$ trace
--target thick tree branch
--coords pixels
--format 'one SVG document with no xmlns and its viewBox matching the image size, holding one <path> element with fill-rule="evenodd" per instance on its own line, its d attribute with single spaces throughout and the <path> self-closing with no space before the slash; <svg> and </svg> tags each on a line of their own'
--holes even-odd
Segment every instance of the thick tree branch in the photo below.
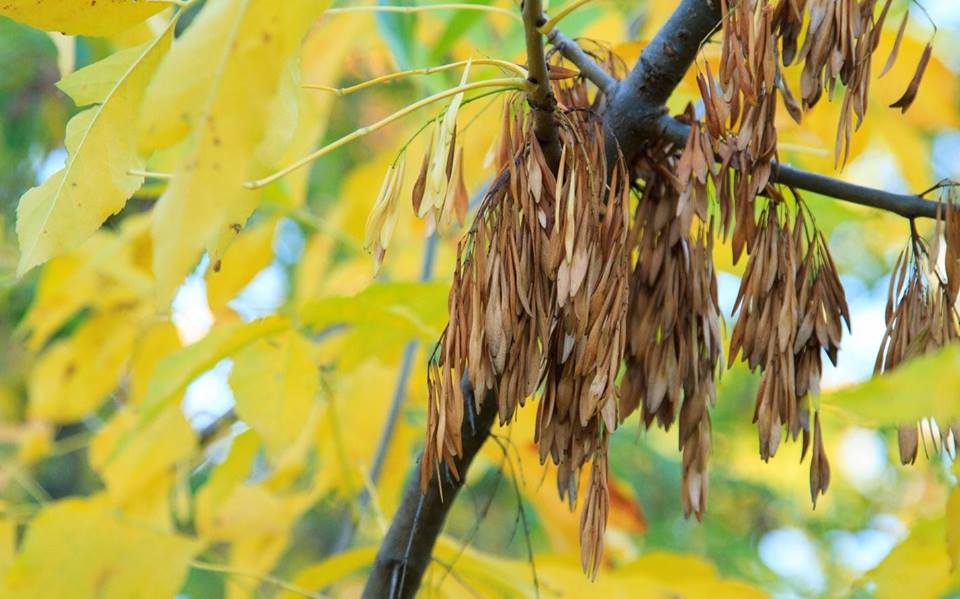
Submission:
<svg viewBox="0 0 960 599">
<path fill-rule="evenodd" d="M 528 94 L 528 101 L 533 114 L 534 124 L 534 133 L 540 143 L 549 166 L 555 172 L 559 164 L 561 150 L 555 114 L 557 103 L 552 91 L 545 58 L 543 37 L 537 28 L 547 22 L 543 14 L 541 0 L 524 0 L 522 13 L 525 35 L 527 58 L 528 80 L 535 86 L 533 91 Z"/>
<path fill-rule="evenodd" d="M 616 155 L 618 143 L 627 163 L 631 163 L 645 138 L 655 134 L 659 117 L 666 113 L 665 104 L 694 61 L 701 44 L 720 23 L 719 0 L 683 0 L 644 50 L 630 74 L 609 92 L 608 107 L 603 117 L 607 131 L 607 151 L 608 163 Z"/>
<path fill-rule="evenodd" d="M 437 480 L 433 480 L 425 493 L 421 493 L 418 478 L 414 472 L 406 487 L 402 501 L 394 517 L 389 530 L 381 545 L 363 593 L 363 599 L 407 599 L 415 596 L 423 574 L 430 562 L 434 546 L 447 515 L 465 479 L 467 470 L 489 434 L 497 413 L 497 403 L 487 396 L 478 415 L 464 419 L 462 430 L 463 455 L 456 464 L 461 478 L 456 480 L 446 472 Z M 465 380 L 463 386 L 467 411 L 472 415 L 474 398 L 472 389 Z"/>
</svg>

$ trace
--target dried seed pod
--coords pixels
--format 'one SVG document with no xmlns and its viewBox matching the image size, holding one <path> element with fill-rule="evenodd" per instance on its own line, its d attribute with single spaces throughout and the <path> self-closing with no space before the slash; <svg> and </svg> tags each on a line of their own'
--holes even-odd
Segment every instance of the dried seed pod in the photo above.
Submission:
<svg viewBox="0 0 960 599">
<path fill-rule="evenodd" d="M 428 370 L 428 437 L 421 469 L 421 484 L 426 485 L 443 462 L 456 477 L 455 458 L 460 455 L 460 428 L 463 420 L 465 395 L 458 388 L 465 377 L 479 398 L 490 393 L 496 398 L 501 425 L 509 422 L 526 398 L 542 387 L 535 436 L 543 462 L 549 457 L 556 464 L 559 495 L 576 504 L 576 486 L 582 467 L 593 462 L 593 476 L 581 523 L 584 568 L 594 577 L 599 567 L 609 502 L 606 480 L 606 438 L 619 425 L 616 378 L 625 352 L 629 270 L 628 227 L 630 180 L 621 159 L 608 169 L 602 123 L 591 106 L 584 81 L 565 79 L 553 82 L 559 104 L 572 109 L 560 121 L 561 160 L 556 176 L 548 166 L 532 128 L 532 120 L 519 102 L 511 102 L 504 114 L 504 130 L 497 153 L 500 174 L 482 201 L 470 232 L 461 243 L 448 305 L 449 323 Z M 447 210 L 455 210 L 458 200 L 448 192 Z M 459 156 L 447 175 L 456 180 Z"/>
<path fill-rule="evenodd" d="M 938 270 L 939 250 L 932 253 L 915 229 L 911 227 L 911 241 L 898 258 L 891 276 L 885 315 L 886 326 L 875 364 L 877 374 L 892 370 L 907 360 L 936 350 L 960 337 L 960 318 L 955 307 L 960 280 L 960 264 L 956 263 L 960 251 L 960 214 L 954 202 L 956 191 L 948 187 L 942 196 L 937 215 L 937 246 L 944 252 L 943 271 Z M 913 423 L 899 427 L 898 442 L 902 464 L 914 463 L 920 441 L 926 434 Z M 948 427 L 942 433 L 949 434 L 952 428 Z"/>
</svg>

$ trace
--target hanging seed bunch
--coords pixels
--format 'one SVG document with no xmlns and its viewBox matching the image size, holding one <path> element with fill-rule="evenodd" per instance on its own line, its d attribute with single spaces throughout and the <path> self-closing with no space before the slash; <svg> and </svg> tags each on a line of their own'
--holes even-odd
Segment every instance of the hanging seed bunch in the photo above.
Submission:
<svg viewBox="0 0 960 599">
<path fill-rule="evenodd" d="M 706 196 L 691 192 L 679 182 L 675 173 L 688 171 L 688 151 L 678 160 L 675 148 L 666 143 L 647 149 L 641 160 L 644 181 L 631 232 L 631 244 L 637 255 L 630 278 L 630 303 L 627 326 L 626 370 L 621 385 L 620 420 L 640 408 L 642 422 L 648 427 L 655 423 L 668 430 L 679 417 L 679 446 L 683 454 L 681 495 L 685 515 L 695 514 L 698 519 L 706 508 L 708 483 L 707 468 L 711 430 L 709 411 L 716 401 L 715 379 L 722 362 L 722 346 L 716 277 L 713 262 L 713 224 L 707 223 Z M 703 173 L 699 164 L 691 170 Z"/>
<path fill-rule="evenodd" d="M 729 105 L 733 128 L 740 114 L 743 121 L 738 130 L 755 136 L 753 128 L 772 125 L 774 90 L 779 90 L 786 108 L 793 119 L 800 123 L 803 111 L 816 105 L 826 91 L 831 100 L 838 83 L 844 88 L 834 154 L 839 165 L 848 160 L 853 130 L 861 125 L 867 110 L 872 57 L 879 45 L 883 28 L 892 0 L 846 0 L 720 0 L 723 19 L 723 46 L 719 78 Z M 932 47 L 928 45 L 917 67 L 915 75 L 902 97 L 892 105 L 904 111 L 911 105 L 917 93 Z M 780 68 L 801 63 L 799 102 L 786 83 Z M 884 72 L 893 64 L 906 21 L 906 15 Z M 806 31 L 801 45 L 799 37 Z"/>
<path fill-rule="evenodd" d="M 960 286 L 960 208 L 957 204 L 956 191 L 950 188 L 941 198 L 938 214 L 934 246 L 936 250 L 931 254 L 924 240 L 911 225 L 911 241 L 899 256 L 891 276 L 885 315 L 886 328 L 875 363 L 875 373 L 887 372 L 909 359 L 935 351 L 960 337 L 960 323 L 956 308 L 956 303 Z M 917 423 L 899 426 L 898 441 L 901 463 L 915 463 L 922 430 Z M 945 442 L 947 435 L 952 435 L 956 444 L 960 427 L 955 424 L 943 430 Z M 943 252 L 943 272 L 938 268 L 939 252 Z"/>
<path fill-rule="evenodd" d="M 844 321 L 849 325 L 849 311 L 836 269 L 823 237 L 804 216 L 802 200 L 797 199 L 797 210 L 791 223 L 789 208 L 776 190 L 771 188 L 766 191 L 771 199 L 760 216 L 755 244 L 748 260 L 734 308 L 739 315 L 730 340 L 731 361 L 741 354 L 750 368 L 761 370 L 761 379 L 755 406 L 754 420 L 758 428 L 760 456 L 766 461 L 776 453 L 785 430 L 788 439 L 803 438 L 801 460 L 805 455 L 813 437 L 810 471 L 811 497 L 814 503 L 829 485 L 829 465 L 824 452 L 818 414 L 811 419 L 810 395 L 818 395 L 823 352 L 835 365 Z"/>
<path fill-rule="evenodd" d="M 592 110 L 584 83 L 554 83 L 559 106 L 566 109 L 559 119 L 562 154 L 555 178 L 533 132 L 532 119 L 513 101 L 505 109 L 502 138 L 496 154 L 501 173 L 480 206 L 473 229 L 460 244 L 458 265 L 449 299 L 449 323 L 428 372 L 429 401 L 427 442 L 421 467 L 421 483 L 425 487 L 443 462 L 456 477 L 455 458 L 462 453 L 460 434 L 464 413 L 462 379 L 472 385 L 477 403 L 487 396 L 496 397 L 501 425 L 512 420 L 516 409 L 542 386 L 535 431 L 542 462 L 549 457 L 557 466 L 558 492 L 574 507 L 581 468 L 593 461 L 591 480 L 580 524 L 583 567 L 594 576 L 598 570 L 609 503 L 606 469 L 607 436 L 618 426 L 616 377 L 625 351 L 629 256 L 626 244 L 630 185 L 622 162 L 607 166 L 601 121 Z"/>
</svg>

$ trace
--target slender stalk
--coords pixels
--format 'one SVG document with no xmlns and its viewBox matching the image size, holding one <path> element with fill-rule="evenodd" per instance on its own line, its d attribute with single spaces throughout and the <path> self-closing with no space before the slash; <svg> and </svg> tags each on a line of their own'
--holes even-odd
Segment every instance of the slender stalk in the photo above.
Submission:
<svg viewBox="0 0 960 599">
<path fill-rule="evenodd" d="M 168 180 L 172 179 L 174 175 L 170 173 L 156 172 L 134 169 L 128 169 L 127 174 L 131 176 L 138 176 L 151 179 L 164 180 Z"/>
<path fill-rule="evenodd" d="M 587 54 L 576 42 L 565 35 L 557 29 L 552 29 L 547 35 L 548 42 L 552 44 L 562 56 L 575 65 L 586 79 L 593 82 L 602 92 L 610 94 L 619 81 L 608 73 Z"/>
<path fill-rule="evenodd" d="M 468 63 L 472 65 L 496 66 L 510 71 L 523 78 L 527 78 L 527 70 L 521 66 L 511 62 L 495 59 L 477 58 L 468 61 L 464 60 L 438 66 L 407 70 L 388 74 L 348 87 L 338 88 L 313 84 L 303 84 L 304 88 L 330 92 L 338 96 L 344 96 L 384 83 L 414 76 L 427 75 L 465 67 Z"/>
<path fill-rule="evenodd" d="M 478 89 L 493 87 L 528 89 L 527 81 L 517 78 L 497 78 L 458 86 L 430 96 L 412 104 L 366 127 L 361 128 L 319 149 L 271 175 L 261 179 L 244 183 L 245 187 L 249 189 L 257 189 L 265 186 L 310 163 L 328 153 L 379 129 L 424 107 L 448 97 Z"/>
<path fill-rule="evenodd" d="M 560 21 L 578 8 L 594 0 L 576 0 L 563 7 L 552 17 L 547 20 L 542 26 L 538 27 L 539 32 L 547 36 L 551 31 L 552 32 Z"/>
<path fill-rule="evenodd" d="M 534 133 L 542 148 L 547 162 L 551 169 L 555 171 L 559 165 L 561 150 L 555 114 L 557 103 L 552 91 L 545 58 L 543 37 L 538 29 L 547 22 L 543 14 L 541 0 L 524 0 L 522 10 L 527 56 L 528 80 L 533 87 L 528 93 L 528 102 L 533 113 Z"/>
<path fill-rule="evenodd" d="M 510 17 L 514 19 L 519 19 L 518 15 L 510 10 L 498 7 L 477 4 L 455 3 L 447 3 L 445 4 L 438 4 L 414 6 L 361 6 L 334 8 L 326 10 L 324 14 L 344 14 L 370 12 L 375 13 L 392 13 L 411 14 L 415 13 L 450 10 L 486 12 Z"/>
</svg>

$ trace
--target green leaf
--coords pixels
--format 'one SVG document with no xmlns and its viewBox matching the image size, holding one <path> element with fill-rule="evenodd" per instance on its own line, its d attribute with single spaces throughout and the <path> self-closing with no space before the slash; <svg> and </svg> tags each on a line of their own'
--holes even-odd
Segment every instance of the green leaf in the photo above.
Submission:
<svg viewBox="0 0 960 599">
<path fill-rule="evenodd" d="M 375 17 L 379 33 L 384 37 L 395 59 L 400 70 L 407 70 L 412 68 L 415 63 L 414 56 L 417 47 L 415 36 L 417 14 L 377 13 Z M 414 3 L 409 1 L 391 2 L 384 0 L 378 0 L 379 5 L 391 5 L 408 6 Z"/>
<path fill-rule="evenodd" d="M 827 405 L 832 405 L 854 416 L 857 420 L 869 425 L 893 425 L 926 417 L 933 417 L 945 422 L 960 415 L 960 345 L 951 344 L 936 352 L 912 359 L 889 373 L 874 377 L 865 383 L 841 389 L 824 395 L 822 402 Z"/>
</svg>

